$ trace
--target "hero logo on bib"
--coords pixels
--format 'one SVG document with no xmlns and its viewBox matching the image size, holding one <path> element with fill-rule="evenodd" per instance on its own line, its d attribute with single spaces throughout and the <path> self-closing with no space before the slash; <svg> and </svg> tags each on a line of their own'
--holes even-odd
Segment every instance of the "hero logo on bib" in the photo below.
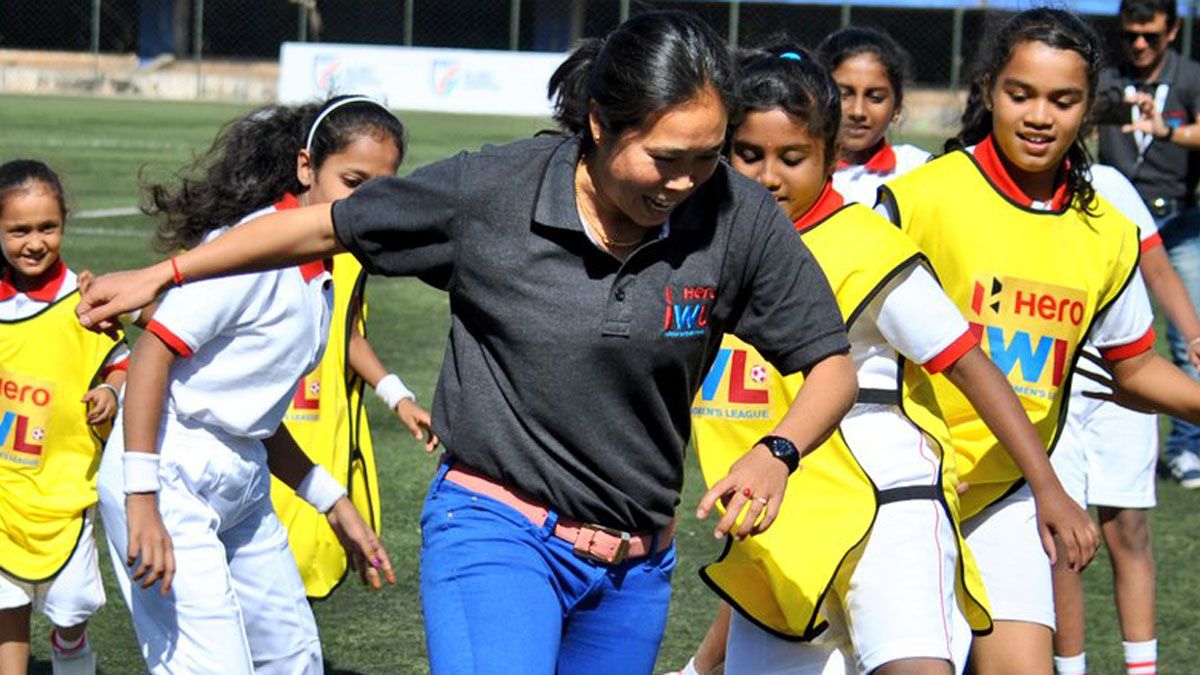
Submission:
<svg viewBox="0 0 1200 675">
<path fill-rule="evenodd" d="M 42 458 L 43 448 L 46 443 L 51 416 L 51 406 L 54 396 L 54 383 L 0 368 L 0 459 L 24 466 L 38 466 Z"/>
<path fill-rule="evenodd" d="M 1005 276 L 989 276 L 976 279 L 972 292 L 970 326 L 983 349 L 1014 386 L 1016 393 L 1050 400 L 1062 385 L 1070 368 L 1070 360 L 1084 328 L 1083 323 L 1086 312 L 1087 294 L 1081 290 Z"/>
</svg>

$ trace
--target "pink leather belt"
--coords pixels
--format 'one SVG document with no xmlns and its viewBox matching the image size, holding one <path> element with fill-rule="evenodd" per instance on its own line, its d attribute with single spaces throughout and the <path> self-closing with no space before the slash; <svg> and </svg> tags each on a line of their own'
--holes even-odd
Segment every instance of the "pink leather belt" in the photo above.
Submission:
<svg viewBox="0 0 1200 675">
<path fill-rule="evenodd" d="M 595 524 L 559 517 L 554 529 L 554 536 L 573 544 L 575 554 L 583 558 L 611 565 L 617 564 L 627 559 L 644 557 L 667 549 L 672 542 L 675 528 L 674 522 L 659 532 L 657 537 L 652 533 L 641 534 L 625 532 Z M 445 480 L 498 501 L 516 510 L 538 526 L 543 525 L 548 517 L 547 507 L 528 499 L 502 484 L 468 469 L 453 466 L 445 475 Z"/>
</svg>

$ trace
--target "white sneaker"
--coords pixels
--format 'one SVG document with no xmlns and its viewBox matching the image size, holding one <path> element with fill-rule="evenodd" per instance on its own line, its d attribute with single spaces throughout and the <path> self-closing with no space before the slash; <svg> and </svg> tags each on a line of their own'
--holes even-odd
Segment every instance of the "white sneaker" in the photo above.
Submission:
<svg viewBox="0 0 1200 675">
<path fill-rule="evenodd" d="M 60 651 L 56 643 L 54 632 L 51 633 L 51 662 L 53 675 L 96 675 L 96 655 L 91 648 L 90 643 L 85 633 L 83 644 L 71 651 Z"/>
<path fill-rule="evenodd" d="M 1186 489 L 1193 489 L 1200 488 L 1200 457 L 1190 451 L 1186 451 L 1168 459 L 1168 466 L 1173 477 Z"/>
</svg>

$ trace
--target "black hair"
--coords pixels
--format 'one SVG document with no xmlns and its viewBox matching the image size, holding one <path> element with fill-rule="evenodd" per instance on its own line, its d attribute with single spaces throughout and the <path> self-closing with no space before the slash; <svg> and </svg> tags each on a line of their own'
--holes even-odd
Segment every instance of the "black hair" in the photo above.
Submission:
<svg viewBox="0 0 1200 675">
<path fill-rule="evenodd" d="M 1065 179 L 1068 188 L 1085 213 L 1092 213 L 1095 192 L 1090 182 L 1090 157 L 1083 143 L 1092 125 L 1092 109 L 1096 98 L 1098 78 L 1104 63 L 1102 43 L 1092 27 L 1073 13 L 1063 10 L 1048 8 L 1036 8 L 1016 14 L 984 42 L 969 92 L 958 135 L 945 143 L 946 151 L 959 149 L 979 143 L 992 132 L 994 116 L 985 104 L 988 89 L 1011 59 L 1016 46 L 1028 42 L 1039 42 L 1055 49 L 1075 52 L 1084 60 L 1087 70 L 1087 113 L 1077 136 L 1065 156 L 1069 166 Z"/>
<path fill-rule="evenodd" d="M 1162 13 L 1166 16 L 1168 29 L 1174 27 L 1178 20 L 1176 0 L 1121 0 L 1119 14 L 1122 20 L 1132 23 L 1142 24 L 1152 21 L 1156 14 Z"/>
<path fill-rule="evenodd" d="M 735 95 L 735 69 L 732 56 L 725 42 L 705 23 L 692 14 L 671 11 L 643 13 L 627 20 L 605 38 L 583 40 L 551 76 L 547 93 L 554 103 L 554 118 L 561 128 L 571 133 L 582 133 L 583 149 L 588 151 L 595 144 L 589 132 L 589 104 L 594 102 L 601 125 L 608 131 L 616 134 L 641 125 L 656 113 L 688 100 L 704 87 L 712 85 L 732 118 L 737 116 L 737 99 Z"/>
<path fill-rule="evenodd" d="M 837 160 L 836 150 L 841 119 L 841 100 L 840 91 L 828 70 L 807 51 L 789 41 L 777 40 L 759 49 L 745 50 L 739 54 L 738 63 L 740 70 L 738 93 L 744 112 L 765 111 L 778 108 L 803 120 L 810 134 L 824 144 L 826 163 L 831 167 Z"/>
<path fill-rule="evenodd" d="M 304 147 L 312 124 L 322 112 L 346 98 L 340 95 L 321 104 L 312 103 L 295 106 L 265 106 L 227 124 L 219 133 L 210 149 L 177 174 L 172 182 L 144 186 L 145 202 L 143 213 L 165 217 L 156 232 L 155 247 L 162 252 L 194 247 L 210 232 L 236 223 L 249 213 L 272 204 L 285 194 L 300 194 L 306 190 L 296 176 L 296 154 Z M 345 103 L 324 117 L 313 138 L 310 160 L 314 171 L 330 156 L 338 153 L 363 133 L 393 140 L 402 157 L 405 148 L 404 129 L 399 120 L 385 108 L 372 101 Z"/>
<path fill-rule="evenodd" d="M 833 72 L 845 61 L 853 57 L 863 54 L 873 55 L 883 67 L 892 89 L 897 111 L 902 107 L 905 83 L 909 80 L 911 69 L 909 54 L 887 33 L 869 28 L 851 26 L 841 29 L 826 37 L 817 48 L 818 58 Z"/>
<path fill-rule="evenodd" d="M 65 222 L 68 214 L 64 189 L 59 176 L 46 164 L 40 161 L 28 159 L 19 159 L 7 162 L 0 166 L 0 215 L 3 214 L 4 206 L 11 194 L 31 188 L 31 184 L 40 184 L 48 188 L 59 206 L 61 219 Z M 7 268 L 7 260 L 0 254 L 0 272 Z"/>
</svg>

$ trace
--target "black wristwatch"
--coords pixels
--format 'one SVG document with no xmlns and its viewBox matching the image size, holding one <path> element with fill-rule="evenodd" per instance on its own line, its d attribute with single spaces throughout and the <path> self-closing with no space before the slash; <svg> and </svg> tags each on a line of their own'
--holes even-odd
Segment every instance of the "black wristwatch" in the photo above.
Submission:
<svg viewBox="0 0 1200 675">
<path fill-rule="evenodd" d="M 1167 125 L 1167 131 L 1164 135 L 1155 137 L 1157 141 L 1164 142 L 1170 142 L 1173 137 L 1175 131 L 1175 127 Z"/>
<path fill-rule="evenodd" d="M 788 469 L 789 475 L 795 472 L 799 466 L 800 458 L 800 454 L 795 444 L 786 438 L 780 436 L 768 435 L 760 439 L 757 443 L 766 446 L 773 456 L 784 462 Z"/>
</svg>

